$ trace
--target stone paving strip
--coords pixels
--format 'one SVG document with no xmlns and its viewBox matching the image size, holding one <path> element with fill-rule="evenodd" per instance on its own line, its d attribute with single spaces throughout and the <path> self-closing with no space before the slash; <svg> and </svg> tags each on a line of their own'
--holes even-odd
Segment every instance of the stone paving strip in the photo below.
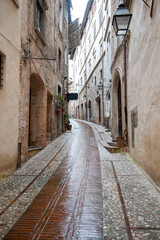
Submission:
<svg viewBox="0 0 160 240">
<path fill-rule="evenodd" d="M 104 147 L 102 143 L 107 144 L 107 141 L 111 141 L 110 134 L 106 133 L 104 127 L 96 124 L 85 122 L 92 127 L 96 138 L 99 150 L 101 162 L 103 194 L 103 239 L 110 240 L 115 240 L 120 239 L 125 240 L 129 239 L 138 240 L 142 239 L 151 240 L 156 240 L 160 239 L 160 194 L 159 189 L 154 186 L 148 177 L 134 162 L 129 154 L 125 153 L 109 153 Z M 43 150 L 26 162 L 21 169 L 15 171 L 15 173 L 0 183 L 0 212 L 2 212 L 23 190 L 41 171 L 48 163 L 64 144 L 67 141 L 62 150 L 30 187 L 2 214 L 0 216 L 0 239 L 3 239 L 4 236 L 25 211 L 60 164 L 72 143 L 78 127 L 77 121 L 72 121 L 73 130 L 64 134 L 50 144 Z"/>
<path fill-rule="evenodd" d="M 138 240 L 143 239 L 152 240 L 156 240 L 160 239 L 160 193 L 159 189 L 154 186 L 148 176 L 144 174 L 128 153 L 110 153 L 103 147 L 101 143 L 102 141 L 111 140 L 110 135 L 106 132 L 104 127 L 91 123 L 87 123 L 92 126 L 97 140 L 100 155 L 101 163 L 102 174 L 103 194 L 103 209 L 104 231 L 104 239 L 124 239 L 129 239 Z"/>
<path fill-rule="evenodd" d="M 56 170 L 61 162 L 68 151 L 75 137 L 77 124 L 75 122 L 74 126 L 74 130 L 72 132 L 68 131 L 52 142 L 45 148 L 25 163 L 23 165 L 20 169 L 16 170 L 13 174 L 8 177 L 0 182 L 0 239 L 3 239 L 6 234 L 17 221 L 22 214 L 23 214 L 46 183 L 48 180 Z M 51 160 L 54 158 L 53 162 Z M 37 179 L 34 181 L 35 177 Z"/>
</svg>

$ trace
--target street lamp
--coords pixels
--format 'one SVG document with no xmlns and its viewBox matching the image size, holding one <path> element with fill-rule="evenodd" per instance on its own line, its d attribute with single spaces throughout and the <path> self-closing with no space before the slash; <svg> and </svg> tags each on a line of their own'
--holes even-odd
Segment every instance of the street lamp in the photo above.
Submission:
<svg viewBox="0 0 160 240">
<path fill-rule="evenodd" d="M 98 86 L 98 90 L 102 91 L 101 90 L 103 89 L 103 85 L 101 81 L 100 81 Z"/>
<path fill-rule="evenodd" d="M 121 1 L 114 16 L 113 15 L 113 20 L 112 24 L 115 32 L 117 36 L 124 35 L 126 35 L 128 30 L 129 26 L 132 16 L 132 15 L 129 11 L 127 7 L 125 5 L 123 1 Z"/>
</svg>

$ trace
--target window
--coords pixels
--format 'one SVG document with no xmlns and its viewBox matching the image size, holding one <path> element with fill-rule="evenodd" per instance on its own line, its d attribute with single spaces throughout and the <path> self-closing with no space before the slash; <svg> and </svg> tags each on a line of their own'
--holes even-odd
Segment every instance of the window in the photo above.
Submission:
<svg viewBox="0 0 160 240">
<path fill-rule="evenodd" d="M 82 68 L 82 58 L 80 61 L 80 65 Z"/>
<path fill-rule="evenodd" d="M 120 36 L 117 36 L 117 48 L 119 46 L 120 42 Z"/>
<path fill-rule="evenodd" d="M 43 36 L 43 11 L 40 5 L 38 0 L 36 1 L 36 5 L 35 20 L 35 25 Z"/>
<path fill-rule="evenodd" d="M 91 57 L 88 62 L 89 67 L 89 71 L 91 71 Z"/>
<path fill-rule="evenodd" d="M 103 15 L 102 8 L 99 14 L 99 28 L 101 26 L 102 22 Z"/>
<path fill-rule="evenodd" d="M 95 60 L 96 58 L 96 49 L 94 47 L 93 52 L 93 56 Z"/>
<path fill-rule="evenodd" d="M 58 84 L 58 94 L 61 94 L 61 88 Z"/>
<path fill-rule="evenodd" d="M 68 19 L 68 7 L 67 0 L 65 2 L 65 18 L 67 22 Z"/>
<path fill-rule="evenodd" d="M 59 28 L 62 33 L 62 7 L 60 2 L 59 7 Z"/>
<path fill-rule="evenodd" d="M 100 71 L 100 79 L 102 79 L 102 68 Z"/>
<path fill-rule="evenodd" d="M 59 70 L 61 67 L 61 50 L 59 49 L 58 59 L 59 61 Z"/>
<path fill-rule="evenodd" d="M 88 38 L 89 47 L 90 49 L 91 43 L 91 36 L 90 34 Z"/>
<path fill-rule="evenodd" d="M 96 0 L 95 0 L 92 6 L 92 16 L 93 16 L 96 10 Z"/>
<path fill-rule="evenodd" d="M 67 47 L 65 47 L 65 65 L 67 65 L 68 61 L 68 60 Z"/>
<path fill-rule="evenodd" d="M 0 87 L 1 89 L 3 85 L 4 75 L 4 57 L 0 52 Z"/>
<path fill-rule="evenodd" d="M 96 37 L 96 23 L 93 28 L 93 39 L 97 38 Z"/>
</svg>

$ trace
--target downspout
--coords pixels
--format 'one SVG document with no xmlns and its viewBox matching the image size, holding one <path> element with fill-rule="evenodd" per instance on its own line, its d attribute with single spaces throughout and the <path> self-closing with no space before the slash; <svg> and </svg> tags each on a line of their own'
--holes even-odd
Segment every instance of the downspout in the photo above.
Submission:
<svg viewBox="0 0 160 240">
<path fill-rule="evenodd" d="M 124 76 L 125 92 L 125 121 L 126 127 L 124 133 L 125 136 L 126 134 L 126 143 L 128 147 L 128 108 L 127 104 L 128 106 L 127 93 L 127 33 L 124 37 L 123 43 L 124 49 Z"/>
<path fill-rule="evenodd" d="M 103 32 L 104 20 L 104 16 L 102 15 L 103 16 L 102 19 L 102 109 L 103 117 L 102 122 L 103 120 L 102 124 L 103 126 L 105 125 L 104 122 L 105 124 L 104 117 L 105 119 L 104 108 L 104 58 L 103 54 L 104 50 L 104 36 Z M 103 0 L 102 1 L 102 14 L 104 14 L 103 9 Z"/>
</svg>

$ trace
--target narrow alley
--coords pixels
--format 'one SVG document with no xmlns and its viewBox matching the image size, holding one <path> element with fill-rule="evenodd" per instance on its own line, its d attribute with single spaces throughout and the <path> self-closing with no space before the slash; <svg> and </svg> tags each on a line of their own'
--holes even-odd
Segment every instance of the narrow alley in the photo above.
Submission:
<svg viewBox="0 0 160 240">
<path fill-rule="evenodd" d="M 106 133 L 104 127 L 91 123 L 86 124 L 86 122 L 73 120 L 72 123 L 72 131 L 68 131 L 57 139 L 49 144 L 46 148 L 34 156 L 20 169 L 15 171 L 13 175 L 2 181 L 0 185 L 1 200 L 0 227 L 0 239 L 107 239 L 160 239 L 160 194 L 139 168 L 134 163 L 127 153 L 109 153 L 104 146 L 109 137 L 109 133 Z"/>
<path fill-rule="evenodd" d="M 54 0 L 0 0 L 0 240 L 34 240 L 38 239 L 93 240 L 160 240 L 160 108 L 160 69 L 158 64 L 160 60 L 160 0 Z"/>
</svg>

